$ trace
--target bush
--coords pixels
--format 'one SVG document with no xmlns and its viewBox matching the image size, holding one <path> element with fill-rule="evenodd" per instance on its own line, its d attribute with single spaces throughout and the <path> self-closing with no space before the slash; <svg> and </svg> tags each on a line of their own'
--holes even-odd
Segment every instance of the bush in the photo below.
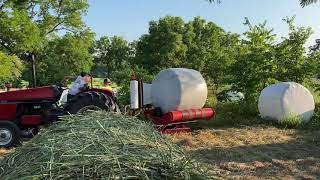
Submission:
<svg viewBox="0 0 320 180">
<path fill-rule="evenodd" d="M 217 105 L 215 109 L 217 114 L 215 119 L 211 121 L 209 121 L 209 126 L 234 126 L 251 125 L 259 123 L 261 123 L 261 120 L 258 115 L 258 110 L 256 105 L 242 101 L 238 101 L 240 102 L 219 103 Z"/>
<path fill-rule="evenodd" d="M 0 88 L 4 87 L 4 84 L 9 81 L 12 82 L 20 78 L 21 76 L 21 71 L 22 71 L 24 67 L 20 59 L 16 56 L 7 55 L 7 54 L 0 51 Z"/>
<path fill-rule="evenodd" d="M 304 128 L 302 127 L 306 124 L 300 119 L 302 118 L 296 117 L 292 117 L 290 118 L 285 118 L 279 121 L 274 122 L 275 125 L 282 128 L 291 129 Z"/>
<path fill-rule="evenodd" d="M 313 117 L 310 122 L 307 123 L 303 128 L 311 130 L 319 130 L 320 128 L 320 104 L 318 103 L 316 104 L 315 113 Z"/>
</svg>

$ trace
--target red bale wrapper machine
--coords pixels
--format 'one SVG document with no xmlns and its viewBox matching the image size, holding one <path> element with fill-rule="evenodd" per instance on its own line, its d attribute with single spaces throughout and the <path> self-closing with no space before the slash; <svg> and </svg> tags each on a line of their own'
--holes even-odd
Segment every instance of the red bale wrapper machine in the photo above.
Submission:
<svg viewBox="0 0 320 180">
<path fill-rule="evenodd" d="M 207 99 L 207 86 L 205 80 L 199 72 L 194 70 L 181 68 L 171 68 L 162 71 L 157 75 L 151 84 L 144 83 L 133 76 L 130 83 L 131 101 L 131 108 L 133 112 L 137 109 L 142 109 L 146 118 L 152 121 L 159 131 L 168 134 L 179 132 L 189 132 L 192 130 L 187 125 L 192 122 L 196 122 L 200 120 L 211 120 L 215 115 L 215 111 L 211 108 L 203 108 Z"/>
<path fill-rule="evenodd" d="M 88 89 L 77 94 L 71 101 L 67 102 L 63 105 L 59 104 L 66 89 L 58 86 L 43 87 L 13 91 L 0 93 L 0 147 L 11 147 L 20 143 L 22 138 L 31 137 L 37 134 L 40 127 L 43 125 L 49 124 L 58 120 L 61 115 L 83 113 L 90 110 L 103 110 L 109 112 L 121 113 L 114 93 L 107 90 L 92 88 Z M 145 117 L 153 122 L 156 128 L 163 133 L 188 132 L 192 130 L 186 126 L 191 122 L 195 122 L 198 120 L 208 120 L 215 116 L 215 111 L 210 108 L 202 108 L 207 98 L 207 88 L 203 78 L 199 72 L 192 70 L 191 69 L 168 69 L 160 72 L 151 84 L 145 84 L 140 80 L 132 78 L 130 83 L 131 103 L 130 107 L 133 113 L 139 109 L 144 111 Z"/>
</svg>

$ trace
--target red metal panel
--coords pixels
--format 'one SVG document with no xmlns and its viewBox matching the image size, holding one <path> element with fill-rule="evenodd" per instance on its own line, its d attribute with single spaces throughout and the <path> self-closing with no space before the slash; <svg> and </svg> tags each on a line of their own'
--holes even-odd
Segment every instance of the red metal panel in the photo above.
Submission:
<svg viewBox="0 0 320 180">
<path fill-rule="evenodd" d="M 42 122 L 42 119 L 40 115 L 25 115 L 21 117 L 21 124 L 24 125 L 38 125 L 42 124 L 43 120 Z"/>
<path fill-rule="evenodd" d="M 175 111 L 165 114 L 171 117 L 169 118 L 171 122 L 175 122 L 193 120 L 202 119 L 206 119 L 206 120 L 210 119 L 215 115 L 215 111 L 213 109 L 209 108 L 206 108 L 202 109 L 195 109 L 179 111 Z"/>
<path fill-rule="evenodd" d="M 47 86 L 49 87 L 44 87 L 29 89 L 14 91 L 0 93 L 0 101 L 22 101 L 41 100 L 54 100 L 55 97 L 53 87 L 51 86 Z"/>
<path fill-rule="evenodd" d="M 16 112 L 17 104 L 0 104 L 0 120 L 15 120 L 16 116 Z"/>
<path fill-rule="evenodd" d="M 161 125 L 166 126 L 172 124 L 180 124 L 187 123 L 192 121 L 201 120 L 208 120 L 215 116 L 215 112 L 213 109 L 209 108 L 205 108 L 203 109 L 193 109 L 189 110 L 177 111 L 170 112 L 166 114 L 161 117 L 156 117 L 152 114 L 154 113 L 153 111 L 149 111 L 145 112 L 145 116 L 150 119 L 152 119 L 153 123 L 157 125 Z"/>
</svg>

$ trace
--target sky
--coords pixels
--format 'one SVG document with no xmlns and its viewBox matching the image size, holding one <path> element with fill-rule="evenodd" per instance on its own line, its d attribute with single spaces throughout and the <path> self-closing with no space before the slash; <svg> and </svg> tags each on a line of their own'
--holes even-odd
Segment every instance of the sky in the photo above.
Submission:
<svg viewBox="0 0 320 180">
<path fill-rule="evenodd" d="M 252 24 L 263 23 L 266 19 L 268 27 L 274 28 L 274 33 L 278 34 L 278 41 L 282 37 L 288 35 L 288 27 L 286 23 L 282 21 L 282 18 L 296 16 L 295 23 L 298 26 L 311 27 L 314 32 L 306 44 L 306 47 L 315 44 L 315 39 L 320 37 L 320 3 L 303 8 L 299 5 L 299 0 L 270 0 L 266 1 L 258 0 L 224 0 L 219 4 L 211 4 L 204 0 L 89 0 L 90 6 L 87 14 L 84 18 L 85 22 L 96 34 L 98 38 L 102 36 L 121 36 L 130 42 L 134 40 L 138 40 L 142 34 L 148 33 L 149 22 L 168 15 L 173 16 L 180 16 L 186 21 L 193 20 L 194 17 L 199 16 L 208 21 L 212 21 L 226 30 L 230 32 L 241 34 L 248 30 L 243 24 L 247 16 Z"/>
</svg>

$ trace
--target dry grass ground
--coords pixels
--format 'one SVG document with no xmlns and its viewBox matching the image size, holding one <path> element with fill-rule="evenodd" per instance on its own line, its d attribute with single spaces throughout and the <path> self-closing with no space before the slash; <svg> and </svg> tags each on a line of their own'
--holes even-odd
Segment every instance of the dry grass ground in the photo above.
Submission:
<svg viewBox="0 0 320 180">
<path fill-rule="evenodd" d="M 172 141 L 187 149 L 199 162 L 207 164 L 212 175 L 220 177 L 222 179 L 320 179 L 320 131 L 300 130 L 292 130 L 280 129 L 269 126 L 261 126 L 257 125 L 252 127 L 224 128 L 215 128 L 203 130 L 199 130 L 192 133 L 182 134 L 177 134 L 172 136 L 168 136 Z M 0 149 L 0 158 L 11 151 Z"/>
<path fill-rule="evenodd" d="M 211 172 L 215 175 L 225 179 L 320 179 L 320 131 L 287 130 L 270 127 L 243 127 L 241 128 L 225 128 L 219 129 L 203 130 L 187 134 L 180 134 L 168 137 L 175 142 L 184 147 L 198 159 L 199 161 L 208 165 Z"/>
<path fill-rule="evenodd" d="M 2 157 L 7 154 L 11 152 L 13 150 L 1 149 L 0 150 L 0 161 Z"/>
</svg>

